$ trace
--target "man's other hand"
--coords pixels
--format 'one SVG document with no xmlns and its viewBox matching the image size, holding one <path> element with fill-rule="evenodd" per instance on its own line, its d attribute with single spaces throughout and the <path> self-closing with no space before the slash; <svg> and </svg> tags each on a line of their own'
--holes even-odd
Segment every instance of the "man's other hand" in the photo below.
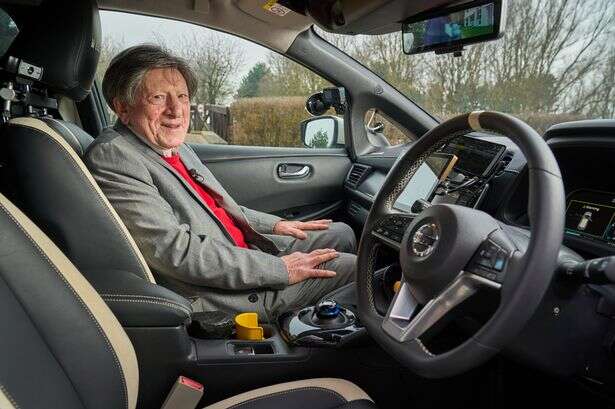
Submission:
<svg viewBox="0 0 615 409">
<path fill-rule="evenodd" d="M 273 231 L 274 234 L 289 236 L 302 240 L 307 238 L 305 231 L 314 230 L 327 230 L 332 221 L 329 219 L 322 219 L 320 220 L 316 220 L 304 222 L 298 221 L 280 221 L 275 224 Z"/>
<path fill-rule="evenodd" d="M 287 268 L 289 276 L 289 285 L 303 281 L 310 278 L 331 278 L 337 274 L 333 271 L 317 268 L 328 261 L 338 257 L 338 252 L 333 249 L 318 249 L 309 253 L 295 252 L 281 257 Z"/>
</svg>

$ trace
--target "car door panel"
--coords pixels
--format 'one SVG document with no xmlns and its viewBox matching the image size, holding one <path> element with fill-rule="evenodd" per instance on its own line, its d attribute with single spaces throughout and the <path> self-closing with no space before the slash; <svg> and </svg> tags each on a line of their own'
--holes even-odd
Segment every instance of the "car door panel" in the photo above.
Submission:
<svg viewBox="0 0 615 409">
<path fill-rule="evenodd" d="M 278 215 L 284 218 L 294 220 L 303 220 L 327 217 L 343 207 L 344 199 L 343 182 L 352 164 L 344 149 L 318 149 L 258 147 L 196 144 L 191 146 L 199 157 L 239 204 L 257 210 Z"/>
</svg>

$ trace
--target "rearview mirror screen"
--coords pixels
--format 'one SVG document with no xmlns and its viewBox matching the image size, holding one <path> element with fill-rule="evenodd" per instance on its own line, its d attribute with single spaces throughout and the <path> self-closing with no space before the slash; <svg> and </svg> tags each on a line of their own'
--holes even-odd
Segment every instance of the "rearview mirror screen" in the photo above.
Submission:
<svg viewBox="0 0 615 409">
<path fill-rule="evenodd" d="M 497 38 L 500 32 L 499 26 L 501 5 L 494 2 L 489 2 L 481 5 L 448 12 L 442 15 L 429 17 L 418 21 L 405 23 L 402 26 L 403 51 L 407 54 L 412 54 L 455 47 L 459 48 L 466 44 L 479 42 Z"/>
</svg>

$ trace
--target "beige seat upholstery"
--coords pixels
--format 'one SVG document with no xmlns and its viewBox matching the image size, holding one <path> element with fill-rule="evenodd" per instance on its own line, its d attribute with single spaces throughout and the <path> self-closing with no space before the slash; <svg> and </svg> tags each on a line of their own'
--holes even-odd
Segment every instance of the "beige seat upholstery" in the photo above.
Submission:
<svg viewBox="0 0 615 409">
<path fill-rule="evenodd" d="M 307 395 L 299 396 L 300 393 L 312 391 L 325 396 L 333 402 L 339 402 L 343 405 L 350 402 L 371 402 L 371 398 L 360 388 L 356 385 L 345 380 L 333 378 L 317 378 L 292 382 L 282 383 L 267 387 L 257 389 L 234 396 L 214 404 L 206 407 L 205 409 L 220 409 L 233 408 L 254 407 L 259 403 L 270 405 L 274 407 L 271 401 L 272 398 L 276 397 L 282 402 L 292 395 L 292 399 L 310 399 Z"/>
<path fill-rule="evenodd" d="M 19 409 L 48 407 L 68 409 L 77 408 L 122 408 L 131 409 L 137 406 L 139 371 L 134 349 L 125 332 L 108 307 L 79 271 L 45 234 L 4 196 L 0 195 L 0 326 L 0 409 Z M 247 409 L 278 408 L 313 409 L 354 408 L 374 408 L 372 400 L 358 387 L 347 381 L 325 378 L 287 383 L 259 389 L 230 398 L 209 407 L 217 409 L 226 408 Z"/>
</svg>

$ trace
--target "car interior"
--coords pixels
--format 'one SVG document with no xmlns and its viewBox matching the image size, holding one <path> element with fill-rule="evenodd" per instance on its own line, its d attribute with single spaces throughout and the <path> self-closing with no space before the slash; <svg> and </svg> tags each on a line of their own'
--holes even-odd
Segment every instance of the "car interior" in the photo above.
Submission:
<svg viewBox="0 0 615 409">
<path fill-rule="evenodd" d="M 404 52 L 413 21 L 493 3 L 503 30 L 506 1 L 394 0 L 295 0 L 282 2 L 259 0 L 0 0 L 0 98 L 2 102 L 0 171 L 0 408 L 323 408 L 470 408 L 519 407 L 542 401 L 558 407 L 615 407 L 615 191 L 609 169 L 615 147 L 615 119 L 591 119 L 555 124 L 542 134 L 509 113 L 476 109 L 441 122 L 365 66 L 323 38 L 315 28 L 346 36 L 404 32 Z M 124 224 L 82 161 L 90 143 L 111 124 L 95 74 L 101 47 L 100 10 L 119 11 L 192 23 L 235 35 L 271 49 L 312 70 L 334 85 L 306 99 L 306 109 L 317 119 L 332 121 L 336 141 L 325 148 L 306 142 L 311 119 L 300 125 L 306 148 L 195 144 L 190 145 L 239 204 L 293 220 L 329 218 L 350 224 L 360 241 L 357 251 L 357 305 L 343 306 L 327 300 L 280 316 L 262 324 L 264 335 L 259 341 L 217 335 L 201 314 L 193 312 L 190 300 L 160 285 Z M 376 108 L 417 138 L 405 144 L 380 147 L 364 121 L 367 110 Z M 462 53 L 457 43 L 441 48 L 425 46 L 423 51 Z M 487 40 L 504 41 L 497 32 Z M 338 116 L 325 115 L 332 108 Z"/>
</svg>

